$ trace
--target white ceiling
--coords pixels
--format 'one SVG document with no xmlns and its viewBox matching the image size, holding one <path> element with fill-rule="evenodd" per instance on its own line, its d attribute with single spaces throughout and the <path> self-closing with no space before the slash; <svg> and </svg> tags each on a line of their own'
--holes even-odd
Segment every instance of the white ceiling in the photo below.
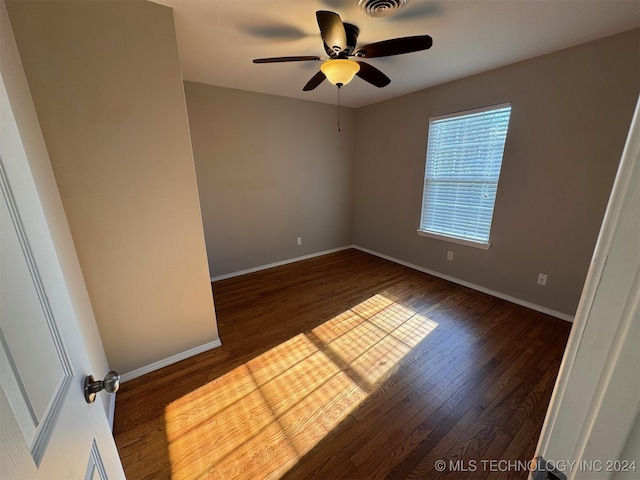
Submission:
<svg viewBox="0 0 640 480">
<path fill-rule="evenodd" d="M 353 23 L 360 28 L 358 46 L 397 37 L 429 34 L 435 43 L 430 50 L 391 57 L 366 60 L 392 78 L 389 86 L 379 89 L 357 78 L 341 89 L 341 101 L 344 106 L 358 107 L 389 99 L 428 87 L 628 30 L 640 26 L 640 0 L 409 0 L 406 7 L 391 17 L 370 18 L 358 6 L 356 0 L 156 0 L 173 8 L 180 59 L 185 80 L 327 103 L 336 103 L 337 88 L 326 81 L 312 92 L 303 92 L 302 87 L 319 70 L 319 62 L 252 64 L 253 58 L 299 55 L 325 55 L 315 16 L 315 10 L 330 10 L 339 14 L 344 22 Z"/>
</svg>

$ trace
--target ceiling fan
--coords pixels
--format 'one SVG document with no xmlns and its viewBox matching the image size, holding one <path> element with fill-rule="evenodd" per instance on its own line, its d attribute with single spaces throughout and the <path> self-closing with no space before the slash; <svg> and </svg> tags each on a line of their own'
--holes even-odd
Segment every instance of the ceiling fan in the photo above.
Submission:
<svg viewBox="0 0 640 480">
<path fill-rule="evenodd" d="M 314 89 L 327 79 L 332 83 L 340 87 L 350 82 L 354 75 L 379 88 L 385 87 L 391 80 L 382 72 L 369 64 L 359 60 L 350 60 L 350 58 L 371 58 L 391 56 L 425 50 L 431 48 L 433 41 L 429 35 L 416 36 L 397 38 L 369 44 L 361 47 L 357 47 L 357 40 L 359 33 L 359 28 L 351 23 L 343 23 L 338 14 L 328 11 L 317 11 L 316 16 L 325 50 L 329 57 L 325 58 L 317 56 L 292 56 L 254 59 L 252 63 L 272 63 L 306 61 L 323 61 L 319 72 L 311 78 L 307 84 L 303 87 L 303 91 L 309 91 Z"/>
</svg>

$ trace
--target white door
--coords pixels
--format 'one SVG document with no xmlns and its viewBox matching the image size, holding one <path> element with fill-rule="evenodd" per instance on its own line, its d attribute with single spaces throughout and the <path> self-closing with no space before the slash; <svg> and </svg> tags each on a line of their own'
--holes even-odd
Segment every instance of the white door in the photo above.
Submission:
<svg viewBox="0 0 640 480">
<path fill-rule="evenodd" d="M 636 110 L 580 303 L 536 452 L 570 479 L 640 479 L 640 332 L 640 100 Z"/>
<path fill-rule="evenodd" d="M 89 358 L 52 236 L 41 198 L 42 191 L 38 191 L 25 147 L 32 140 L 17 128 L 18 108 L 33 108 L 8 19 L 4 3 L 0 3 L 0 30 L 2 37 L 0 65 L 0 238 L 0 479 L 119 479 L 124 475 L 102 403 L 86 404 L 83 391 L 83 380 L 89 373 L 101 379 L 106 372 L 91 372 Z M 22 95 L 15 95 L 17 82 L 21 83 Z"/>
</svg>

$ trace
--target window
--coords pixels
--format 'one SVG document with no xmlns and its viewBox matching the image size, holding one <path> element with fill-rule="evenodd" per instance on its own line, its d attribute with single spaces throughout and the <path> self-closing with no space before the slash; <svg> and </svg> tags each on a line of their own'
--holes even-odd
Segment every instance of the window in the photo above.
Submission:
<svg viewBox="0 0 640 480">
<path fill-rule="evenodd" d="M 486 249 L 490 247 L 489 238 L 495 200 L 511 109 L 510 103 L 453 114 L 430 118 L 422 208 L 419 234 Z"/>
</svg>

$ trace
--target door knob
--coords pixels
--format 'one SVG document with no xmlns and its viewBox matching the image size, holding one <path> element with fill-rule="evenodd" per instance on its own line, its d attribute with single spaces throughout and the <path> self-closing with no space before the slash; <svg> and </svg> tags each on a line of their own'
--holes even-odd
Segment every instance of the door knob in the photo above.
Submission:
<svg viewBox="0 0 640 480">
<path fill-rule="evenodd" d="M 118 391 L 120 383 L 120 375 L 115 371 L 109 371 L 105 376 L 103 380 L 98 380 L 96 381 L 92 375 L 85 377 L 84 384 L 84 392 L 86 403 L 94 403 L 97 393 L 104 389 L 108 393 L 112 394 Z"/>
</svg>

